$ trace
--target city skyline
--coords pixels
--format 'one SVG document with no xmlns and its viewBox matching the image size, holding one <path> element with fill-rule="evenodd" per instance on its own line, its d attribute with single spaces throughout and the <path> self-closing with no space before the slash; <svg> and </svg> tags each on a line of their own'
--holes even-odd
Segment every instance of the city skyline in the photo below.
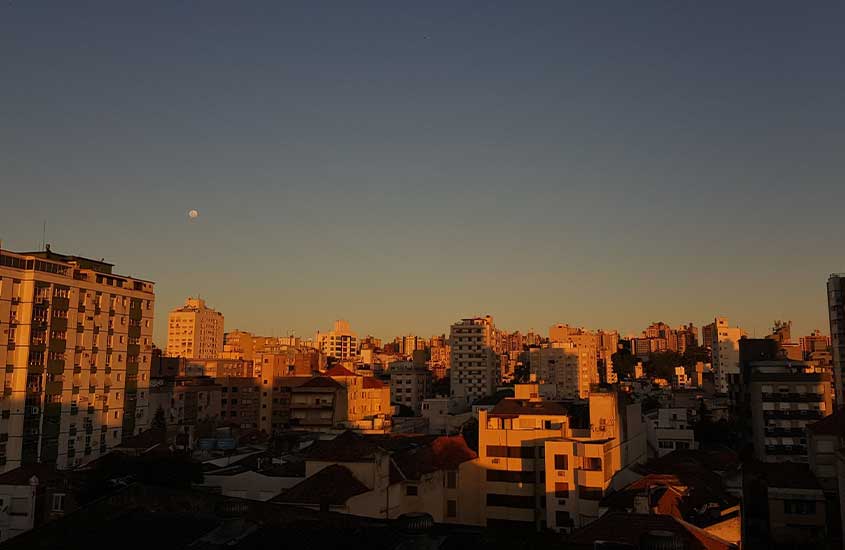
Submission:
<svg viewBox="0 0 845 550">
<path fill-rule="evenodd" d="M 37 249 L 46 219 L 48 240 L 58 252 L 100 257 L 159 283 L 156 341 L 163 346 L 164 313 L 197 293 L 227 315 L 227 326 L 262 333 L 294 331 L 304 336 L 343 317 L 361 332 L 386 337 L 401 333 L 442 334 L 458 318 L 490 312 L 506 328 L 543 331 L 556 321 L 636 333 L 653 320 L 701 325 L 719 314 L 761 336 L 774 319 L 793 319 L 797 334 L 827 327 L 825 279 L 843 268 L 839 206 L 845 198 L 840 155 L 845 116 L 838 106 L 843 87 L 841 5 L 806 7 L 779 2 L 700 6 L 694 13 L 657 4 L 614 7 L 546 3 L 525 7 L 338 5 L 327 11 L 305 4 L 258 2 L 239 10 L 226 3 L 180 4 L 149 2 L 139 9 L 93 1 L 83 9 L 60 2 L 15 2 L 0 6 L 0 47 L 5 85 L 0 90 L 0 179 L 3 247 L 19 251 Z"/>
</svg>

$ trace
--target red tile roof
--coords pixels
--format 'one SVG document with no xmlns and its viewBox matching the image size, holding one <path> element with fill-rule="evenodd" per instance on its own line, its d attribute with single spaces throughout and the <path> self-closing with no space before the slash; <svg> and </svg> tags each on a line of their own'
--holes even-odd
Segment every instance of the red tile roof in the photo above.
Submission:
<svg viewBox="0 0 845 550">
<path fill-rule="evenodd" d="M 330 465 L 271 499 L 271 502 L 295 504 L 319 505 L 325 503 L 332 505 L 343 505 L 352 497 L 370 491 L 367 487 L 353 475 L 349 469 L 340 465 Z"/>
<path fill-rule="evenodd" d="M 325 372 L 325 375 L 331 377 L 350 377 L 359 376 L 342 366 L 335 366 Z"/>
<path fill-rule="evenodd" d="M 379 389 L 384 388 L 384 384 L 380 381 L 370 376 L 368 376 L 363 378 L 363 389 Z"/>
<path fill-rule="evenodd" d="M 815 434 L 822 435 L 830 435 L 845 436 L 845 409 L 840 408 L 840 409 L 815 423 L 807 425 L 807 429 Z"/>
<path fill-rule="evenodd" d="M 699 526 L 705 526 L 724 519 L 723 514 L 737 506 L 740 501 L 723 490 L 720 478 L 686 473 L 669 473 L 665 474 L 650 474 L 607 496 L 601 502 L 601 506 L 616 512 L 633 512 L 637 497 L 649 495 L 649 508 L 656 508 L 658 513 L 671 515 Z"/>
<path fill-rule="evenodd" d="M 338 388 L 342 387 L 339 383 L 335 381 L 331 378 L 323 376 L 317 376 L 298 386 L 299 388 L 322 387 Z"/>
<path fill-rule="evenodd" d="M 574 532 L 566 541 L 574 548 L 593 548 L 596 541 L 601 541 L 622 544 L 628 544 L 635 548 L 641 547 L 642 541 L 658 532 L 671 533 L 679 543 L 689 550 L 735 550 L 736 545 L 716 537 L 697 527 L 668 515 L 656 514 L 638 514 L 608 513 L 586 526 Z"/>
<path fill-rule="evenodd" d="M 429 474 L 439 470 L 456 470 L 460 464 L 477 458 L 477 454 L 468 447 L 462 435 L 439 437 L 429 444 L 413 447 L 393 454 L 393 460 L 404 478 L 410 480 L 419 480 L 422 475 Z"/>
</svg>

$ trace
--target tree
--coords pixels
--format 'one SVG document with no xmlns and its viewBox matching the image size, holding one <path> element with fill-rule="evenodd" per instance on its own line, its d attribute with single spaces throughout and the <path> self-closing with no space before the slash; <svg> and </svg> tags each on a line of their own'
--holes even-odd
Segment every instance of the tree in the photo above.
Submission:
<svg viewBox="0 0 845 550">
<path fill-rule="evenodd" d="M 631 354 L 629 350 L 623 348 L 619 350 L 611 356 L 614 371 L 619 378 L 633 378 L 634 374 L 634 368 L 637 362 L 637 358 Z"/>
<path fill-rule="evenodd" d="M 665 351 L 652 353 L 646 366 L 646 371 L 649 375 L 670 380 L 675 373 L 675 368 L 683 365 L 683 358 L 679 353 L 672 351 Z"/>
<path fill-rule="evenodd" d="M 697 347 L 688 347 L 684 352 L 682 359 L 684 366 L 690 367 L 694 367 L 697 362 L 707 363 L 711 363 L 711 355 L 709 350 L 701 345 Z"/>
<path fill-rule="evenodd" d="M 167 427 L 166 423 L 165 414 L 162 407 L 160 405 L 155 413 L 154 417 L 151 423 L 151 429 L 161 431 L 165 431 Z"/>
</svg>

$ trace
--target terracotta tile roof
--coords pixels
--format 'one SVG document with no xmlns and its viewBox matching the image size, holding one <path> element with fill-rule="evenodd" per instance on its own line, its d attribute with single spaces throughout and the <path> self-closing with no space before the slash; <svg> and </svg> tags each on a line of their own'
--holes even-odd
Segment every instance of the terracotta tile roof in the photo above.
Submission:
<svg viewBox="0 0 845 550">
<path fill-rule="evenodd" d="M 0 485 L 29 485 L 29 480 L 35 475 L 41 483 L 62 478 L 65 476 L 60 472 L 58 472 L 54 466 L 47 464 L 36 463 L 18 467 L 8 471 L 0 475 Z"/>
<path fill-rule="evenodd" d="M 341 366 L 336 366 L 327 370 L 324 374 L 330 377 L 354 377 L 358 375 Z"/>
<path fill-rule="evenodd" d="M 384 384 L 380 381 L 370 376 L 366 376 L 368 377 L 363 377 L 363 389 L 379 389 L 384 388 Z"/>
<path fill-rule="evenodd" d="M 532 402 L 525 400 L 520 400 L 507 398 L 502 400 L 490 411 L 490 415 L 495 416 L 541 415 L 548 416 L 563 416 L 567 415 L 568 410 L 567 406 L 561 403 L 549 401 L 542 401 Z"/>
<path fill-rule="evenodd" d="M 340 465 L 330 465 L 280 494 L 272 498 L 271 502 L 294 504 L 302 504 L 319 505 L 325 503 L 332 505 L 343 505 L 352 497 L 370 491 L 367 487 L 356 478 L 348 468 Z"/>
<path fill-rule="evenodd" d="M 638 514 L 608 513 L 586 526 L 574 532 L 566 541 L 574 548 L 593 548 L 596 541 L 600 541 L 630 545 L 634 548 L 640 548 L 644 540 L 658 532 L 670 533 L 678 543 L 688 550 L 735 550 L 737 546 L 714 536 L 690 524 L 669 515 L 655 514 Z"/>
<path fill-rule="evenodd" d="M 702 476 L 694 474 L 680 473 L 682 474 L 650 474 L 607 496 L 601 502 L 601 506 L 617 512 L 633 512 L 637 497 L 649 495 L 649 507 L 661 514 L 671 515 L 699 526 L 706 526 L 725 519 L 723 513 L 739 505 L 739 500 L 724 490 L 718 477 Z"/>
<path fill-rule="evenodd" d="M 338 388 L 342 387 L 339 383 L 335 381 L 331 378 L 324 376 L 318 376 L 312 378 L 306 382 L 297 387 L 302 388 L 310 388 L 314 387 L 333 388 Z"/>
<path fill-rule="evenodd" d="M 456 470 L 460 464 L 477 458 L 477 454 L 468 447 L 462 435 L 439 437 L 429 444 L 413 447 L 393 454 L 393 461 L 405 479 L 412 480 L 419 480 L 421 476 L 440 470 Z"/>
<path fill-rule="evenodd" d="M 845 436 L 845 409 L 840 408 L 839 410 L 816 422 L 807 426 L 807 429 L 815 434 L 822 435 L 828 435 Z"/>
</svg>

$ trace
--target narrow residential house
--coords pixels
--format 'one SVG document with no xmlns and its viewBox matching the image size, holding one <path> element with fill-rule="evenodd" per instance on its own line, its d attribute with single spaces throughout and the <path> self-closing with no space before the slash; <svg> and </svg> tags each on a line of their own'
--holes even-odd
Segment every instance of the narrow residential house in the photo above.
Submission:
<svg viewBox="0 0 845 550">
<path fill-rule="evenodd" d="M 52 520 L 59 518 L 77 508 L 71 487 L 68 474 L 56 470 L 54 465 L 42 464 L 30 464 L 13 469 L 0 475 L 0 543 Z"/>
<path fill-rule="evenodd" d="M 343 367 L 338 366 L 330 369 L 322 376 L 314 377 L 291 389 L 290 410 L 291 426 L 326 431 L 354 429 L 364 432 L 383 433 L 390 430 L 391 422 L 390 389 L 375 378 L 358 375 Z"/>
<path fill-rule="evenodd" d="M 695 437 L 690 412 L 687 408 L 658 408 L 645 415 L 649 446 L 656 456 L 662 457 L 676 450 L 694 449 L 698 447 Z"/>
<path fill-rule="evenodd" d="M 340 512 L 365 517 L 394 519 L 406 513 L 424 512 L 431 515 L 435 522 L 478 525 L 477 510 L 478 469 L 475 463 L 477 456 L 466 444 L 462 436 L 426 436 L 364 435 L 347 430 L 332 440 L 315 442 L 305 453 L 305 479 L 272 499 L 274 502 Z"/>
</svg>

